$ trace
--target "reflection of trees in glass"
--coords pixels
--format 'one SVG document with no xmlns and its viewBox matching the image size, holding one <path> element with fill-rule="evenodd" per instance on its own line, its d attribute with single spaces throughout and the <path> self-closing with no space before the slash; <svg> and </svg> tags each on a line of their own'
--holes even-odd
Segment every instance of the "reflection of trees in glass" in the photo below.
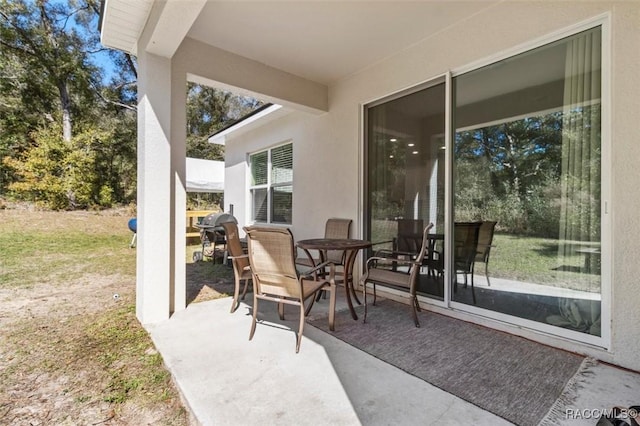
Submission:
<svg viewBox="0 0 640 426">
<path fill-rule="evenodd" d="M 553 237 L 557 237 L 558 231 L 561 162 L 562 154 L 562 112 L 555 112 L 531 117 L 486 127 L 458 132 L 455 138 L 455 204 L 456 220 L 470 220 L 487 219 L 498 220 L 502 229 L 511 232 Z"/>
<path fill-rule="evenodd" d="M 372 218 L 377 219 L 392 218 L 403 215 L 405 205 L 406 145 L 400 142 L 391 142 L 389 137 L 380 133 L 376 135 L 369 167 L 370 197 Z"/>
</svg>

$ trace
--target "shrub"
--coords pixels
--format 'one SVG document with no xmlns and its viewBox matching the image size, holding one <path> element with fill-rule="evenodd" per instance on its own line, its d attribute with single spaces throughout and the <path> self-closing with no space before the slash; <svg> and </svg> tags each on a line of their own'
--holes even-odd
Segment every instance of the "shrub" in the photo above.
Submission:
<svg viewBox="0 0 640 426">
<path fill-rule="evenodd" d="M 113 202 L 113 189 L 104 183 L 98 165 L 96 147 L 112 136 L 108 132 L 92 129 L 85 130 L 76 136 L 69 143 L 62 140 L 62 133 L 56 124 L 33 133 L 34 146 L 26 151 L 20 159 L 5 157 L 4 164 L 14 169 L 18 180 L 8 186 L 17 198 L 34 202 L 42 206 L 56 210 L 94 207 L 95 206 L 110 207 Z"/>
</svg>

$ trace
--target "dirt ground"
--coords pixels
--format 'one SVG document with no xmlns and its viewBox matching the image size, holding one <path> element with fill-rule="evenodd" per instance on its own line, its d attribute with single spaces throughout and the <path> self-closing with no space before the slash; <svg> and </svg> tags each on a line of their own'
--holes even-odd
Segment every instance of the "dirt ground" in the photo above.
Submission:
<svg viewBox="0 0 640 426">
<path fill-rule="evenodd" d="M 41 276 L 36 264 L 28 274 L 32 274 L 29 286 L 10 285 L 1 281 L 12 267 L 0 248 L 0 389 L 0 425 L 185 425 L 193 423 L 182 404 L 178 393 L 150 339 L 135 317 L 135 267 L 123 273 L 84 272 L 75 278 L 51 273 Z M 214 265 L 221 273 L 213 277 L 211 261 L 187 265 L 188 290 L 187 299 L 191 303 L 227 295 L 233 288 L 233 276 L 224 265 Z M 58 223 L 63 233 L 68 219 L 96 215 L 90 212 L 58 213 L 51 212 L 0 210 L 0 232 L 5 232 L 18 214 L 23 223 L 46 221 L 51 224 Z M 115 255 L 135 257 L 135 251 L 127 247 L 132 234 L 126 228 L 127 212 L 102 213 L 102 232 L 112 232 L 116 238 L 122 238 L 125 247 Z"/>
</svg>

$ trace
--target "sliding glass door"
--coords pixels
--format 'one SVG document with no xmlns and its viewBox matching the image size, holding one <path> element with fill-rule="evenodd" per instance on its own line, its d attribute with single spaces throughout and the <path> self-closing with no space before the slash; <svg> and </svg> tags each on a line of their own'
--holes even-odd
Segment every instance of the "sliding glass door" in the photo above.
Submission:
<svg viewBox="0 0 640 426">
<path fill-rule="evenodd" d="M 367 213 L 366 222 L 368 239 L 374 243 L 373 252 L 384 250 L 408 253 L 416 252 L 419 248 L 423 228 L 433 222 L 435 226 L 432 232 L 441 236 L 444 231 L 444 188 L 445 166 L 444 157 L 445 107 L 445 85 L 444 78 L 423 86 L 367 106 L 366 119 L 366 161 L 367 165 L 366 194 Z M 423 268 L 418 287 L 419 294 L 443 300 L 444 294 L 443 274 L 428 274 L 428 268 Z M 441 239 L 436 244 L 442 245 Z"/>
<path fill-rule="evenodd" d="M 474 287 L 460 285 L 464 278 L 459 267 L 452 271 L 453 301 L 518 317 L 593 335 L 600 336 L 601 300 L 601 131 L 601 29 L 595 28 L 453 78 L 454 105 L 453 208 L 454 223 L 485 221 L 497 222 L 487 265 L 489 277 L 485 276 L 484 264 L 475 262 Z"/>
<path fill-rule="evenodd" d="M 598 26 L 467 72 L 454 74 L 448 82 L 443 78 L 365 106 L 365 233 L 375 246 L 371 253 L 383 249 L 409 253 L 417 251 L 407 235 L 417 235 L 430 221 L 435 224 L 431 249 L 417 284 L 421 296 L 442 301 L 442 305 L 590 342 L 602 337 L 603 296 L 602 283 L 602 230 L 603 226 L 601 101 L 602 83 L 602 29 Z"/>
</svg>

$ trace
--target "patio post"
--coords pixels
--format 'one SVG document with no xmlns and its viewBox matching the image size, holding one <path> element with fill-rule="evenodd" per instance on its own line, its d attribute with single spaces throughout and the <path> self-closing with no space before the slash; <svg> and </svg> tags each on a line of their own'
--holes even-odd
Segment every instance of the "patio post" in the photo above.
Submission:
<svg viewBox="0 0 640 426">
<path fill-rule="evenodd" d="M 138 53 L 138 130 L 137 222 L 138 228 L 136 295 L 136 314 L 141 323 L 146 324 L 158 322 L 167 319 L 170 313 L 172 272 L 172 223 L 171 148 L 170 143 L 171 121 L 171 60 L 153 55 L 141 49 Z"/>
</svg>

